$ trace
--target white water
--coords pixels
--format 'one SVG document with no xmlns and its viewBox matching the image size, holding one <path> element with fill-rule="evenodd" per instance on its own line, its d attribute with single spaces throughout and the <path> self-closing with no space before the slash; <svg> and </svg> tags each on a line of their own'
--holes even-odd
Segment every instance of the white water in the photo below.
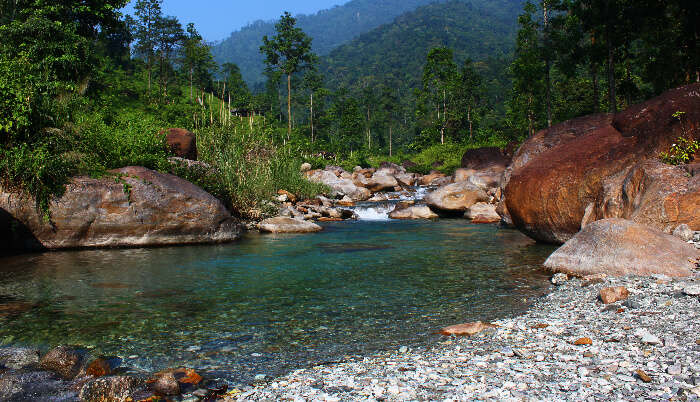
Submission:
<svg viewBox="0 0 700 402">
<path fill-rule="evenodd" d="M 358 215 L 358 220 L 369 221 L 386 221 L 390 220 L 389 213 L 394 209 L 394 204 L 380 203 L 373 205 L 367 205 L 359 206 L 355 207 L 354 212 Z"/>
<path fill-rule="evenodd" d="M 361 203 L 354 208 L 354 212 L 358 215 L 358 220 L 369 221 L 390 221 L 389 214 L 394 208 L 396 203 L 400 201 L 415 201 L 417 204 L 421 202 L 430 190 L 428 187 L 416 187 L 414 192 L 388 193 L 387 194 L 391 201 Z"/>
</svg>

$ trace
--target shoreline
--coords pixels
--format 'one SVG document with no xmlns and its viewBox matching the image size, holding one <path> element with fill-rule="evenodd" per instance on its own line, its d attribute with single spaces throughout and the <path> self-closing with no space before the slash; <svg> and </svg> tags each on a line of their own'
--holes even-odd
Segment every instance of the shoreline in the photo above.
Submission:
<svg viewBox="0 0 700 402">
<path fill-rule="evenodd" d="M 469 399 L 528 400 L 645 399 L 700 398 L 700 296 L 694 293 L 700 286 L 700 271 L 692 277 L 674 279 L 663 276 L 611 278 L 592 280 L 572 279 L 555 286 L 549 294 L 538 299 L 525 314 L 492 322 L 499 326 L 468 338 L 445 337 L 444 341 L 416 350 L 406 348 L 330 365 L 302 369 L 227 397 L 226 401 L 269 400 L 308 400 L 329 401 L 352 400 L 461 400 Z M 625 286 L 631 294 L 627 300 L 606 305 L 597 298 L 601 288 Z M 574 345 L 583 338 L 590 338 L 592 345 Z"/>
</svg>

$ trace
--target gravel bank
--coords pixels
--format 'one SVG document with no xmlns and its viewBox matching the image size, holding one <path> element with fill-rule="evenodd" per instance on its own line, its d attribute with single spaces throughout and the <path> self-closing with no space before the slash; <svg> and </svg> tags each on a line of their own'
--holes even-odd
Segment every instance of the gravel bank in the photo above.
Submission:
<svg viewBox="0 0 700 402">
<path fill-rule="evenodd" d="M 556 285 L 551 293 L 539 300 L 523 315 L 494 322 L 499 327 L 468 338 L 447 338 L 442 342 L 423 349 L 402 348 L 397 351 L 331 365 L 298 370 L 284 377 L 247 389 L 226 400 L 317 400 L 321 401 L 358 400 L 456 400 L 488 399 L 503 400 L 615 400 L 670 399 L 695 401 L 700 399 L 700 273 L 691 278 L 676 279 L 660 276 L 649 278 L 609 278 L 593 283 L 576 278 Z M 629 290 L 629 299 L 604 306 L 598 297 L 601 288 L 623 286 Z"/>
</svg>

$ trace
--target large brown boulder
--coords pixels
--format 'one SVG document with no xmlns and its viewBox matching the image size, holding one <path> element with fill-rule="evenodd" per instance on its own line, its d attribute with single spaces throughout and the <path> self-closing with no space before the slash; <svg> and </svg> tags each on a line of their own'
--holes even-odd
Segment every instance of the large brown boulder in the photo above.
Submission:
<svg viewBox="0 0 700 402">
<path fill-rule="evenodd" d="M 486 147 L 482 148 L 467 150 L 463 156 L 461 162 L 461 167 L 469 169 L 480 170 L 492 169 L 496 168 L 505 169 L 510 164 L 510 160 L 499 148 L 493 147 Z"/>
<path fill-rule="evenodd" d="M 11 235 L 15 244 L 25 247 L 35 246 L 47 249 L 146 246 L 228 242 L 239 238 L 239 225 L 219 200 L 193 184 L 175 176 L 157 172 L 141 167 L 128 167 L 109 172 L 111 176 L 99 179 L 76 177 L 68 184 L 64 195 L 50 203 L 50 220 L 46 220 L 43 213 L 37 211 L 33 201 L 22 195 L 0 191 L 0 215 L 9 216 L 20 229 Z"/>
<path fill-rule="evenodd" d="M 440 211 L 451 212 L 464 212 L 470 207 L 479 202 L 489 202 L 489 196 L 480 188 L 469 182 L 460 182 L 441 187 L 430 193 L 425 197 L 425 201 L 430 207 Z"/>
<path fill-rule="evenodd" d="M 671 235 L 666 234 L 652 228 L 626 220 L 614 218 L 597 221 L 588 225 L 547 259 L 544 266 L 552 270 L 576 276 L 582 276 L 603 273 L 617 276 L 663 274 L 670 276 L 687 276 L 692 274 L 695 263 L 700 256 L 700 252 L 694 247 Z"/>
<path fill-rule="evenodd" d="M 682 168 L 663 165 L 655 158 L 692 126 L 697 126 L 700 121 L 700 113 L 688 113 L 683 124 L 665 113 L 669 111 L 661 106 L 665 101 L 677 108 L 697 111 L 700 107 L 700 83 L 671 91 L 614 118 L 608 115 L 596 115 L 572 120 L 542 131 L 525 142 L 517 152 L 510 169 L 506 172 L 505 201 L 515 226 L 537 240 L 554 243 L 565 243 L 586 224 L 601 219 L 618 217 L 636 221 L 670 233 L 680 224 L 687 224 L 696 230 L 700 229 L 697 179 L 688 175 Z M 657 122 L 647 115 L 649 110 L 662 114 Z"/>
<path fill-rule="evenodd" d="M 175 156 L 191 160 L 197 160 L 197 156 L 196 135 L 193 133 L 187 130 L 179 128 L 170 128 L 160 133 L 165 135 L 166 141 L 168 146 Z"/>
</svg>

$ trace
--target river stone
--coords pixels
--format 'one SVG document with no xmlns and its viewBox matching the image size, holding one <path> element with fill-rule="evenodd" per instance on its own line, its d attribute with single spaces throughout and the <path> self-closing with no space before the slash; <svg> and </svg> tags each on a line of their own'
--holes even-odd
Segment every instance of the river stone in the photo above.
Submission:
<svg viewBox="0 0 700 402">
<path fill-rule="evenodd" d="M 261 232 L 278 233 L 308 233 L 321 231 L 324 228 L 314 223 L 286 217 L 273 217 L 265 220 L 259 223 L 258 227 Z"/>
<path fill-rule="evenodd" d="M 92 402 L 121 401 L 127 401 L 136 390 L 144 384 L 141 380 L 131 376 L 111 376 L 98 378 L 87 382 L 80 390 L 79 397 L 81 401 Z"/>
<path fill-rule="evenodd" d="M 674 230 L 673 235 L 679 238 L 684 241 L 688 242 L 693 240 L 694 234 L 694 233 L 687 224 L 683 224 L 681 225 L 680 225 Z"/>
<path fill-rule="evenodd" d="M 45 370 L 53 372 L 65 379 L 70 380 L 76 377 L 79 373 L 84 363 L 87 354 L 86 350 L 67 346 L 58 346 L 48 352 L 40 361 L 40 367 Z"/>
<path fill-rule="evenodd" d="M 425 201 L 430 207 L 441 211 L 452 212 L 464 212 L 470 207 L 479 202 L 489 202 L 489 197 L 483 190 L 471 183 L 467 182 L 460 182 L 441 187 L 426 196 Z"/>
<path fill-rule="evenodd" d="M 544 265 L 551 270 L 577 276 L 582 276 L 600 273 L 616 276 L 664 274 L 672 277 L 691 276 L 695 260 L 700 256 L 700 252 L 690 245 L 675 237 L 636 223 L 621 219 L 614 218 L 594 222 L 587 226 L 548 258 Z"/>
<path fill-rule="evenodd" d="M 433 212 L 429 207 L 425 206 L 411 206 L 403 208 L 399 208 L 399 205 L 389 214 L 389 218 L 393 219 L 402 220 L 408 220 L 431 219 L 437 219 L 438 215 Z"/>
<path fill-rule="evenodd" d="M 62 197 L 52 200 L 50 207 L 50 223 L 45 220 L 43 214 L 36 209 L 34 202 L 19 194 L 0 192 L 0 209 L 8 212 L 22 227 L 27 228 L 32 238 L 11 239 L 20 247 L 55 249 L 74 248 L 146 246 L 228 242 L 239 238 L 240 226 L 219 200 L 193 184 L 176 176 L 157 172 L 141 167 L 127 167 L 109 172 L 116 176 L 97 179 L 82 176 L 72 179 Z"/>
<path fill-rule="evenodd" d="M 160 375 L 153 384 L 153 391 L 161 395 L 165 395 L 168 396 L 173 395 L 177 395 L 181 394 L 180 385 L 173 374 L 174 373 L 165 373 Z"/>
<path fill-rule="evenodd" d="M 312 165 L 309 163 L 305 163 L 307 162 L 303 163 L 302 163 L 300 167 L 300 171 L 304 173 L 311 170 L 312 169 Z"/>
<path fill-rule="evenodd" d="M 9 347 L 5 348 L 0 348 L 0 367 L 5 367 L 11 369 L 20 369 L 33 366 L 38 364 L 40 360 L 40 353 L 38 349 L 17 347 Z"/>
<path fill-rule="evenodd" d="M 605 288 L 601 289 L 600 294 L 601 301 L 605 304 L 611 304 L 620 301 L 626 300 L 629 296 L 629 291 L 623 286 L 618 287 L 613 287 Z"/>
<path fill-rule="evenodd" d="M 497 223 L 501 221 L 501 217 L 496 211 L 496 205 L 481 202 L 475 204 L 467 209 L 464 215 L 465 218 L 470 219 L 474 223 Z"/>
<path fill-rule="evenodd" d="M 497 325 L 496 325 L 479 321 L 475 322 L 455 325 L 444 328 L 440 330 L 440 335 L 451 336 L 472 336 L 477 334 L 485 330 L 497 327 Z"/>
</svg>

